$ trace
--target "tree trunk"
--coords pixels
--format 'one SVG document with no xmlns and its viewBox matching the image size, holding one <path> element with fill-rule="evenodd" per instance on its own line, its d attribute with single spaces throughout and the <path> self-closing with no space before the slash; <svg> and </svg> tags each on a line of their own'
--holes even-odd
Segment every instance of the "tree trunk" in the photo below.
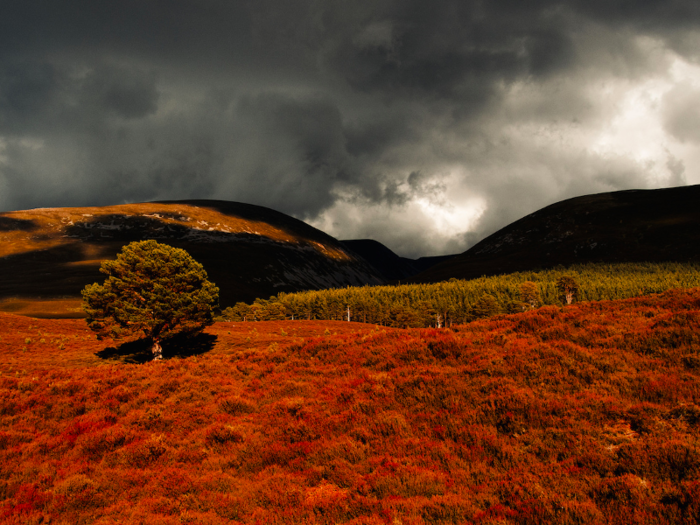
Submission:
<svg viewBox="0 0 700 525">
<path fill-rule="evenodd" d="M 162 348 L 159 342 L 159 339 L 153 339 L 153 343 L 151 349 L 151 351 L 153 355 L 153 360 L 158 360 L 162 359 Z"/>
</svg>

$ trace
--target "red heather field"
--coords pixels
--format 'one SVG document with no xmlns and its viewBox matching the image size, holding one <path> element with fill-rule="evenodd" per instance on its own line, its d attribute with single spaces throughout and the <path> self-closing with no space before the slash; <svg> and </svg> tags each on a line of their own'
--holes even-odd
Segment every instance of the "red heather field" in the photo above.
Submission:
<svg viewBox="0 0 700 525">
<path fill-rule="evenodd" d="M 81 320 L 39 320 L 3 314 L 0 318 L 0 519 L 1 523 L 196 524 L 411 524 L 436 523 L 521 524 L 599 524 L 700 523 L 700 289 L 620 301 L 587 303 L 561 309 L 553 307 L 478 322 L 452 330 L 392 330 L 354 323 L 314 322 L 217 323 L 193 342 L 179 342 L 163 362 L 145 362 L 144 346 L 97 342 Z"/>
</svg>

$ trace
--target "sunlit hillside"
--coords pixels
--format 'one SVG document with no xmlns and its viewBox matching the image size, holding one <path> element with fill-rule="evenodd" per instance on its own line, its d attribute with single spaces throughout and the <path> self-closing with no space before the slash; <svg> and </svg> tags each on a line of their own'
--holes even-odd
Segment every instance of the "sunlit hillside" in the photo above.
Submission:
<svg viewBox="0 0 700 525">
<path fill-rule="evenodd" d="M 700 524 L 700 288 L 618 301 L 591 302 L 500 316 L 449 329 L 393 329 L 353 323 L 293 321 L 215 324 L 193 341 L 176 343 L 162 362 L 147 362 L 147 346 L 96 341 L 81 320 L 38 320 L 3 314 L 0 322 L 0 522 L 11 524 L 47 523 L 148 524 L 425 524 Z"/>
<path fill-rule="evenodd" d="M 80 291 L 87 284 L 104 279 L 98 268 L 102 260 L 114 258 L 123 245 L 135 240 L 154 239 L 186 250 L 205 267 L 210 277 L 220 288 L 222 305 L 287 291 L 382 283 L 383 279 L 376 271 L 348 250 L 337 240 L 299 220 L 267 208 L 227 201 L 183 201 L 83 208 L 50 208 L 0 213 L 0 311 L 47 317 L 81 317 Z"/>
</svg>

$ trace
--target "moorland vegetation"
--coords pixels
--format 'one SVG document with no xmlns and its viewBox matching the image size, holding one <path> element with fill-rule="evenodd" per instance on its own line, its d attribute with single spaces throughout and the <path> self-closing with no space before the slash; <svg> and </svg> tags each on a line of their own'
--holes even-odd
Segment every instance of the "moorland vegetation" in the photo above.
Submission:
<svg viewBox="0 0 700 525">
<path fill-rule="evenodd" d="M 140 364 L 138 349 L 105 348 L 80 320 L 38 320 L 0 313 L 0 521 L 9 524 L 67 523 L 127 524 L 386 524 L 697 524 L 700 517 L 700 288 L 614 301 L 579 302 L 567 307 L 549 306 L 484 319 L 450 329 L 399 329 L 336 321 L 274 321 L 263 323 L 216 323 L 201 334 L 198 355 L 166 352 L 167 359 Z"/>
</svg>

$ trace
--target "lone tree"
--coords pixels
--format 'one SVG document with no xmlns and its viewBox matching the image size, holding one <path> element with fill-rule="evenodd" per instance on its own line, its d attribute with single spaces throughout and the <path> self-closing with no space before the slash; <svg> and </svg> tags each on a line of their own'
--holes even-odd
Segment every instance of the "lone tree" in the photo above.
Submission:
<svg viewBox="0 0 700 525">
<path fill-rule="evenodd" d="M 579 291 L 579 285 L 577 281 L 573 276 L 565 275 L 558 279 L 556 286 L 560 294 L 560 299 L 568 305 L 572 304 L 572 303 L 577 296 Z"/>
<path fill-rule="evenodd" d="M 100 271 L 109 276 L 102 285 L 96 283 L 86 286 L 82 292 L 84 308 L 89 328 L 98 334 L 98 338 L 109 337 L 117 339 L 127 336 L 139 336 L 149 338 L 152 343 L 151 350 L 155 359 L 162 359 L 161 341 L 178 334 L 194 334 L 213 323 L 213 308 L 218 307 L 219 289 L 207 279 L 206 270 L 184 250 L 150 240 L 133 242 L 124 247 L 115 260 L 103 262 Z"/>
</svg>

